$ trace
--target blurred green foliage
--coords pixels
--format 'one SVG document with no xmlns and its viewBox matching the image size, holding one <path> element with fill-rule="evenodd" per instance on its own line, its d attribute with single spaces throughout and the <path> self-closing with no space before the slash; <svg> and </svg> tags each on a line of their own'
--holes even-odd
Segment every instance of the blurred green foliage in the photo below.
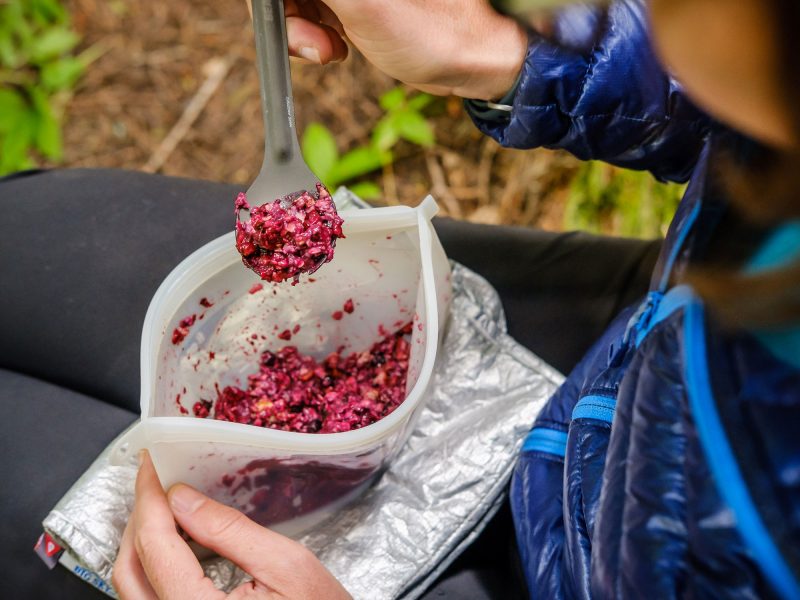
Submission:
<svg viewBox="0 0 800 600">
<path fill-rule="evenodd" d="M 597 233 L 608 233 L 630 237 L 653 238 L 664 236 L 685 189 L 684 185 L 659 183 L 650 173 L 619 168 L 597 161 L 591 161 L 582 164 L 570 185 L 564 220 L 564 229 L 579 229 Z"/>
<path fill-rule="evenodd" d="M 382 95 L 378 102 L 385 113 L 372 129 L 369 143 L 357 147 L 343 154 L 339 152 L 333 133 L 326 126 L 315 122 L 308 125 L 304 132 L 301 145 L 304 158 L 312 170 L 332 192 L 339 186 L 345 184 L 356 194 L 365 199 L 376 199 L 382 197 L 381 187 L 371 181 L 356 181 L 394 161 L 392 149 L 401 139 L 423 147 L 433 146 L 435 142 L 434 130 L 421 112 L 434 100 L 429 94 L 419 93 L 409 97 L 404 88 L 398 86 Z"/>
<path fill-rule="evenodd" d="M 69 17 L 60 0 L 1 0 L 0 5 L 0 175 L 35 166 L 37 157 L 58 161 L 63 155 L 60 114 L 66 91 L 72 88 L 82 74 L 91 57 L 87 54 L 76 56 L 72 53 L 80 38 L 71 28 Z"/>
</svg>

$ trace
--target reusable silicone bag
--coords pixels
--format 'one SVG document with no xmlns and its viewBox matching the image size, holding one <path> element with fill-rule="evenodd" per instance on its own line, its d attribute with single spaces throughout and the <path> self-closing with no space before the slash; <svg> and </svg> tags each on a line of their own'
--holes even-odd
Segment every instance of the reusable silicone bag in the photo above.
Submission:
<svg viewBox="0 0 800 600">
<path fill-rule="evenodd" d="M 439 347 L 451 293 L 449 264 L 430 221 L 438 207 L 430 195 L 417 207 L 366 208 L 343 211 L 345 238 L 338 241 L 334 260 L 296 285 L 260 282 L 256 275 L 243 266 L 231 232 L 197 250 L 174 269 L 156 292 L 145 318 L 141 351 L 141 422 L 117 443 L 111 459 L 120 463 L 142 448 L 148 448 L 164 488 L 182 481 L 287 535 L 299 535 L 363 492 L 388 465 L 408 436 L 421 409 Z M 247 375 L 258 370 L 260 353 L 290 345 L 319 359 L 344 346 L 343 353 L 365 350 L 386 334 L 413 320 L 406 399 L 388 416 L 364 428 L 347 432 L 319 434 L 298 433 L 194 417 L 191 409 L 196 400 L 216 400 L 216 386 L 236 385 L 246 387 Z M 182 319 L 193 314 L 196 318 L 184 340 L 173 344 L 172 333 Z M 349 298 L 355 302 L 355 311 L 338 320 L 332 317 Z M 286 329 L 293 330 L 297 324 L 301 327 L 288 342 L 277 336 Z"/>
</svg>

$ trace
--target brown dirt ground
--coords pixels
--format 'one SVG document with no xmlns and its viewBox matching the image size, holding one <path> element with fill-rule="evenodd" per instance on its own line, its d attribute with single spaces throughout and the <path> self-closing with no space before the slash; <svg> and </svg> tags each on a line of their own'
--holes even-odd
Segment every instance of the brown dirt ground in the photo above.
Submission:
<svg viewBox="0 0 800 600">
<path fill-rule="evenodd" d="M 68 105 L 65 116 L 66 165 L 143 169 L 216 66 L 227 67 L 222 82 L 157 172 L 171 175 L 247 184 L 256 174 L 262 158 L 263 136 L 251 26 L 244 0 L 175 0 L 147 2 L 128 0 L 68 0 L 76 28 L 83 37 L 83 47 L 95 46 L 104 52 L 89 68 Z M 488 223 L 509 223 L 561 229 L 566 184 L 578 163 L 566 154 L 540 150 L 524 152 L 504 149 L 476 131 L 457 98 L 445 98 L 430 111 L 437 138 L 436 147 L 427 151 L 402 141 L 396 148 L 396 162 L 371 178 L 383 187 L 385 204 L 415 204 L 431 190 L 447 215 Z M 294 63 L 292 69 L 298 126 L 300 130 L 311 121 L 320 121 L 333 131 L 342 152 L 367 141 L 372 127 L 382 115 L 376 98 L 396 84 L 353 52 L 345 63 L 324 67 Z"/>
</svg>

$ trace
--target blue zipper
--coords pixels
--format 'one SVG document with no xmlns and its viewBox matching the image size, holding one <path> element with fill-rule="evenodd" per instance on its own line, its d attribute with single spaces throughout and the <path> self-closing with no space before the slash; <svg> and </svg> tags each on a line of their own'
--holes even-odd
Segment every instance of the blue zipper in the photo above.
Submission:
<svg viewBox="0 0 800 600">
<path fill-rule="evenodd" d="M 612 423 L 615 413 L 616 399 L 597 395 L 589 395 L 581 398 L 574 408 L 572 414 L 572 420 L 579 419 L 592 419 L 609 423 Z"/>
<path fill-rule="evenodd" d="M 525 439 L 522 449 L 523 452 L 542 452 L 563 458 L 566 454 L 567 434 L 566 432 L 550 428 L 542 427 L 534 427 Z"/>
</svg>

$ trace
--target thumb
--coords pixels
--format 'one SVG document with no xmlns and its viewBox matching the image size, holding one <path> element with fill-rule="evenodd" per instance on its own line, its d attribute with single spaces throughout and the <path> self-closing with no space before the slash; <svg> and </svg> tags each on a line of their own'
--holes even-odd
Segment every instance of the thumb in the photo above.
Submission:
<svg viewBox="0 0 800 600">
<path fill-rule="evenodd" d="M 196 542 L 233 561 L 257 580 L 279 589 L 286 580 L 287 573 L 295 573 L 316 560 L 311 552 L 298 543 L 259 525 L 240 512 L 211 499 L 186 484 L 177 484 L 168 491 L 169 503 L 176 521 Z"/>
<path fill-rule="evenodd" d="M 336 18 L 324 4 L 320 4 L 320 9 L 324 8 L 328 20 L 338 24 L 338 28 L 320 18 L 315 20 L 310 18 L 300 10 L 296 1 L 288 0 L 285 6 L 285 14 L 289 55 L 304 59 L 312 63 L 321 64 L 344 60 L 348 54 L 348 47 L 342 36 L 341 27 Z M 252 20 L 252 5 L 251 0 L 247 0 L 246 4 Z"/>
<path fill-rule="evenodd" d="M 302 17 L 289 16 L 286 20 L 287 34 L 290 54 L 318 64 L 326 64 L 333 61 L 340 61 L 346 59 L 348 52 L 348 47 L 338 32 L 330 26 L 320 23 L 314 23 Z"/>
</svg>

